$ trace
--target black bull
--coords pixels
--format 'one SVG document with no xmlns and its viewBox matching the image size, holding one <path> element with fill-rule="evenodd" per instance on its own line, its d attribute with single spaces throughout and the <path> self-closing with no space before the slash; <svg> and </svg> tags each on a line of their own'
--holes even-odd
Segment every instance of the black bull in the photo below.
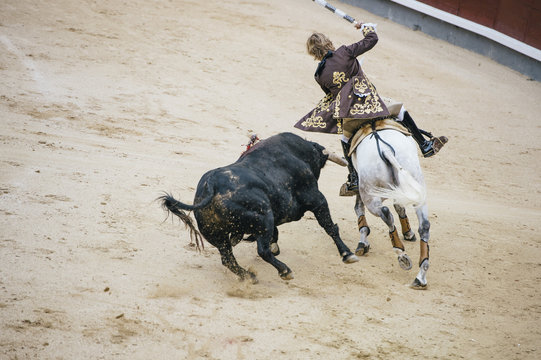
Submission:
<svg viewBox="0 0 541 360">
<path fill-rule="evenodd" d="M 332 220 L 326 198 L 318 189 L 318 179 L 321 171 L 330 155 L 332 161 L 339 162 L 336 155 L 330 154 L 319 144 L 305 140 L 293 133 L 281 133 L 260 142 L 251 148 L 233 164 L 212 170 L 203 175 L 198 184 L 193 205 L 184 204 L 167 194 L 160 197 L 163 208 L 181 218 L 195 237 L 198 245 L 202 236 L 220 251 L 222 264 L 242 279 L 250 277 L 253 282 L 257 282 L 255 274 L 240 267 L 233 254 L 233 248 L 245 235 L 249 235 L 248 240 L 256 241 L 259 256 L 276 268 L 281 278 L 286 280 L 294 277 L 289 267 L 275 257 L 280 252 L 277 245 L 278 235 L 277 225 L 299 220 L 308 210 L 314 214 L 319 224 L 334 241 L 344 263 L 351 263 L 359 260 L 341 240 L 338 227 Z M 190 218 L 183 210 L 194 211 L 199 231 L 194 226 Z"/>
</svg>

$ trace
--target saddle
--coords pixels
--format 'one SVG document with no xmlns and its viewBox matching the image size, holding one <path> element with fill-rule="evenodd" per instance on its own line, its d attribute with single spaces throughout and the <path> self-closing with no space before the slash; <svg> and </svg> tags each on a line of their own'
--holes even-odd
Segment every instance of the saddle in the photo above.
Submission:
<svg viewBox="0 0 541 360">
<path fill-rule="evenodd" d="M 364 138 L 372 134 L 373 130 L 378 131 L 382 130 L 391 129 L 396 130 L 401 132 L 407 136 L 411 136 L 411 134 L 406 128 L 393 118 L 387 118 L 383 119 L 375 120 L 370 120 L 366 121 L 359 125 L 358 129 L 355 131 L 353 136 L 350 141 L 350 147 L 349 151 L 348 156 L 350 156 L 354 153 L 356 148 Z"/>
</svg>

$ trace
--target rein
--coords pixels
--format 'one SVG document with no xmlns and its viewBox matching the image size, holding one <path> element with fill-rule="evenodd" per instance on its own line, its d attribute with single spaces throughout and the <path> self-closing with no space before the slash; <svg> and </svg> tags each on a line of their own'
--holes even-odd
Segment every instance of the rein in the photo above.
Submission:
<svg viewBox="0 0 541 360">
<path fill-rule="evenodd" d="M 380 146 L 380 142 L 381 142 L 388 146 L 391 150 L 393 154 L 394 155 L 395 155 L 395 151 L 393 147 L 388 143 L 382 139 L 379 135 L 375 125 L 375 121 L 374 119 L 371 123 L 372 132 L 371 136 L 375 137 L 379 156 L 388 166 L 391 166 L 390 162 L 384 157 Z"/>
</svg>

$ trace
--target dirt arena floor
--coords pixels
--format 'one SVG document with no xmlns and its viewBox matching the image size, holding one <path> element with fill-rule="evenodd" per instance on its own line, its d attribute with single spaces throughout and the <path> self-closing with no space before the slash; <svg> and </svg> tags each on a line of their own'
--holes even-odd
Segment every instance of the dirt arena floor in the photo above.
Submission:
<svg viewBox="0 0 541 360">
<path fill-rule="evenodd" d="M 292 268 L 295 279 L 282 281 L 274 269 L 258 257 L 254 243 L 240 243 L 234 250 L 240 265 L 256 270 L 260 284 L 243 283 L 221 265 L 218 251 L 208 244 L 203 253 L 196 252 L 183 225 L 168 218 L 155 200 L 164 190 L 191 204 L 199 177 L 208 170 L 235 162 L 252 132 L 263 138 L 288 130 L 340 153 L 338 136 L 300 132 L 291 126 L 324 95 L 312 78 L 317 63 L 305 53 L 305 41 L 312 31 L 324 32 L 337 44 L 356 42 L 361 36 L 350 24 L 308 0 L 186 1 L 2 0 L 0 10 L 0 359 L 537 359 L 541 358 L 541 84 L 479 55 L 336 1 L 335 5 L 359 20 L 378 23 L 379 44 L 364 56 L 364 68 L 382 95 L 402 100 L 420 126 L 451 140 L 437 157 L 421 160 L 427 184 L 431 226 L 429 285 L 425 292 L 408 288 L 418 270 L 400 270 L 382 221 L 368 214 L 372 251 L 355 264 L 343 265 L 334 245 L 309 212 L 300 221 L 280 226 L 281 259 Z M 346 244 L 354 250 L 358 239 L 353 198 L 336 196 L 347 171 L 330 162 L 323 170 L 319 183 Z M 406 249 L 417 264 L 419 243 L 406 243 Z M 413 229 L 419 226 L 411 211 Z"/>
</svg>

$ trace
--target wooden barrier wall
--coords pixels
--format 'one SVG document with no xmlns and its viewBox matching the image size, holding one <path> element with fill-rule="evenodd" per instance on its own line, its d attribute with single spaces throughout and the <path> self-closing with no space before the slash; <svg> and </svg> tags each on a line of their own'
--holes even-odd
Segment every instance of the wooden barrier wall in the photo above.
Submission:
<svg viewBox="0 0 541 360">
<path fill-rule="evenodd" d="M 514 38 L 538 49 L 541 49 L 541 0 L 418 0 L 421 2 L 439 9 L 493 29 Z"/>
</svg>

